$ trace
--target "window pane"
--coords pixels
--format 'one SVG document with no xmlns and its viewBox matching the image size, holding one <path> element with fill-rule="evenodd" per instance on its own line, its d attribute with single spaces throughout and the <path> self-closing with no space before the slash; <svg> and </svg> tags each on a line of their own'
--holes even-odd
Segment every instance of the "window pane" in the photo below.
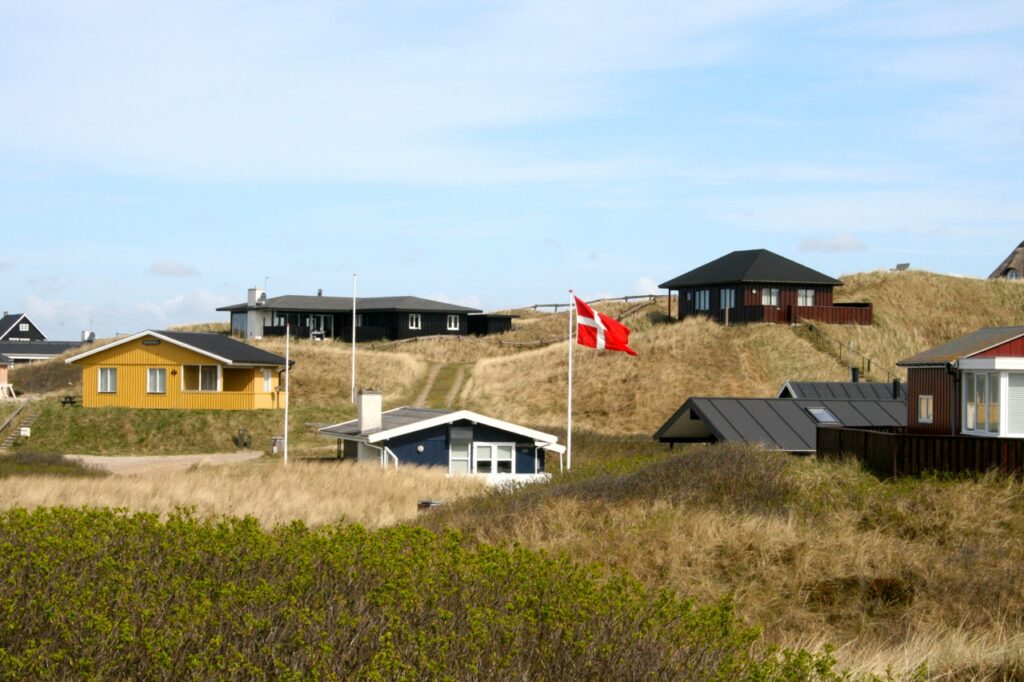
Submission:
<svg viewBox="0 0 1024 682">
<path fill-rule="evenodd" d="M 974 430 L 976 421 L 976 410 L 974 386 L 974 374 L 965 373 L 963 381 L 965 400 L 966 404 L 965 417 L 965 430 Z"/>
<path fill-rule="evenodd" d="M 452 441 L 450 448 L 451 450 L 451 457 L 454 458 L 458 457 L 468 459 L 469 455 L 469 443 L 464 441 Z"/>
<path fill-rule="evenodd" d="M 451 473 L 470 473 L 469 463 L 468 459 L 459 460 L 452 459 L 450 463 L 450 467 Z"/>
<path fill-rule="evenodd" d="M 476 473 L 487 474 L 492 473 L 492 463 L 489 461 L 479 461 L 478 459 Z"/>
<path fill-rule="evenodd" d="M 514 447 L 511 445 L 502 445 L 497 447 L 497 459 L 512 459 L 514 451 Z"/>
<path fill-rule="evenodd" d="M 477 446 L 476 452 L 476 456 L 477 460 L 491 460 L 493 457 L 493 448 L 490 446 Z"/>
<path fill-rule="evenodd" d="M 217 367 L 213 366 L 201 366 L 200 371 L 200 390 L 207 391 L 217 391 Z"/>
<path fill-rule="evenodd" d="M 1017 434 L 1024 433 L 1024 374 L 1016 373 L 1010 373 L 1007 399 L 1008 419 L 1007 430 L 1012 433 Z"/>
<path fill-rule="evenodd" d="M 199 367 L 195 365 L 187 365 L 183 367 L 183 380 L 184 390 L 193 391 L 199 390 Z"/>
<path fill-rule="evenodd" d="M 512 474 L 512 464 L 511 459 L 507 461 L 498 461 L 496 464 L 496 472 L 500 474 Z"/>
<path fill-rule="evenodd" d="M 988 431 L 994 433 L 999 433 L 1000 417 L 1000 398 L 999 394 L 1000 386 L 1000 374 L 990 374 L 988 377 L 989 395 L 988 416 Z"/>
</svg>

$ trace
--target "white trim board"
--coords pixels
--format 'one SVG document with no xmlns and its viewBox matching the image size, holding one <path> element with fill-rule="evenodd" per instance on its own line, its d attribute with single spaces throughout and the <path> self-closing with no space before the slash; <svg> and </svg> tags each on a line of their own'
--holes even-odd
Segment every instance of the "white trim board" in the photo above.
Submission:
<svg viewBox="0 0 1024 682">
<path fill-rule="evenodd" d="M 230 360 L 163 335 L 151 330 L 146 330 L 109 343 L 86 352 L 70 357 L 65 360 L 65 364 L 72 364 L 77 361 L 121 345 L 131 342 L 148 335 L 180 347 L 229 365 L 236 364 Z"/>
<path fill-rule="evenodd" d="M 998 357 L 994 358 L 974 358 L 962 359 L 958 362 L 958 366 L 961 370 L 972 371 L 992 371 L 1009 370 L 1024 371 L 1024 358 L 1016 357 Z"/>
</svg>

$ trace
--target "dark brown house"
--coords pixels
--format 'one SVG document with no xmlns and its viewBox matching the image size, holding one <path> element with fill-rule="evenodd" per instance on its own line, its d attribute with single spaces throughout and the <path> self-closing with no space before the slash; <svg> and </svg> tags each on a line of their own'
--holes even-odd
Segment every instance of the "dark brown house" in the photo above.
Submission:
<svg viewBox="0 0 1024 682">
<path fill-rule="evenodd" d="M 720 322 L 754 322 L 793 323 L 804 319 L 836 324 L 871 324 L 873 311 L 869 303 L 834 304 L 833 289 L 843 282 L 764 249 L 732 252 L 664 283 L 660 287 L 676 293 L 678 302 L 677 313 L 679 319 L 696 315 L 709 317 Z"/>
</svg>

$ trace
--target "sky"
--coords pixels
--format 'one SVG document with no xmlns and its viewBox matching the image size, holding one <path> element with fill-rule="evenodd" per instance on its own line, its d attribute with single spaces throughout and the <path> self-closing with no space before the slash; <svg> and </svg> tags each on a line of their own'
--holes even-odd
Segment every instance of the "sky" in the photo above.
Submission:
<svg viewBox="0 0 1024 682">
<path fill-rule="evenodd" d="M 788 0 L 444 2 L 185 0 L 175 2 L 0 0 L 0 308 L 29 314 L 52 339 L 74 339 L 87 327 L 102 335 L 228 318 L 215 307 L 244 301 L 247 287 L 267 285 L 268 294 L 349 295 L 354 272 L 362 295 L 418 295 L 490 310 L 565 300 L 571 287 L 587 298 L 652 292 L 662 282 L 735 249 L 767 248 L 834 276 L 910 263 L 913 268 L 985 278 L 1024 236 L 1024 2 L 1010 1 L 857 2 Z"/>
</svg>

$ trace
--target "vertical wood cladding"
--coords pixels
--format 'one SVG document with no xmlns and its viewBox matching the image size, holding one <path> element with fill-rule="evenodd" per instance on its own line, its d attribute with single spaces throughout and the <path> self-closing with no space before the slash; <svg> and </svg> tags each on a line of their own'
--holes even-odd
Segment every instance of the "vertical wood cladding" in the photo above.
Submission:
<svg viewBox="0 0 1024 682">
<path fill-rule="evenodd" d="M 947 435 L 959 433 L 959 384 L 951 374 L 943 367 L 912 368 L 908 369 L 908 416 L 907 429 L 908 433 Z M 931 395 L 933 399 L 933 423 L 921 423 L 919 415 L 919 398 L 923 395 Z"/>
<path fill-rule="evenodd" d="M 979 358 L 1012 357 L 1024 357 L 1024 338 L 1017 338 L 1009 341 L 970 357 Z"/>
<path fill-rule="evenodd" d="M 792 323 L 802 318 L 835 324 L 872 324 L 872 310 L 870 305 L 856 306 L 835 306 L 832 285 L 810 285 L 744 284 L 689 287 L 677 290 L 678 298 L 677 310 L 679 319 L 700 315 L 724 323 L 726 315 L 721 305 L 722 290 L 734 290 L 735 307 L 729 310 L 729 323 L 763 322 Z M 814 292 L 814 306 L 799 306 L 799 290 L 810 289 Z M 709 307 L 705 310 L 697 310 L 698 292 L 707 290 L 709 294 Z M 779 289 L 775 305 L 764 305 L 764 289 Z"/>
</svg>

